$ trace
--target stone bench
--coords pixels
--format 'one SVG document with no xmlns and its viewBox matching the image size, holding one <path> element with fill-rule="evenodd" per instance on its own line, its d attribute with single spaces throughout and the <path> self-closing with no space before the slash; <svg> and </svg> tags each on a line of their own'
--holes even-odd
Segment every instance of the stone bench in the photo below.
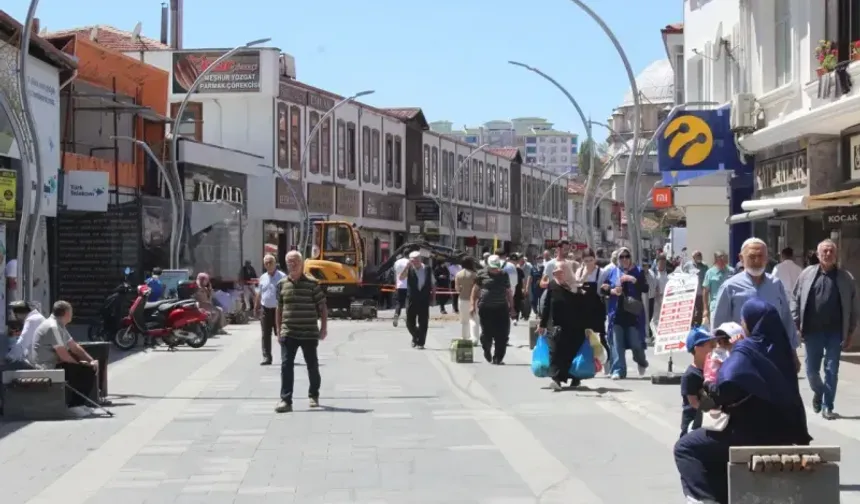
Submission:
<svg viewBox="0 0 860 504">
<path fill-rule="evenodd" d="M 841 448 L 834 446 L 770 446 L 766 447 L 730 447 L 728 470 L 729 504 L 781 504 L 785 503 L 836 504 L 840 503 L 840 488 L 839 465 L 841 458 Z"/>
<path fill-rule="evenodd" d="M 68 416 L 68 409 L 66 403 L 65 378 L 65 371 L 59 370 L 26 370 L 6 371 L 2 372 L 2 385 L 4 389 L 4 397 L 3 412 L 5 418 L 15 420 L 43 420 L 62 419 Z"/>
</svg>

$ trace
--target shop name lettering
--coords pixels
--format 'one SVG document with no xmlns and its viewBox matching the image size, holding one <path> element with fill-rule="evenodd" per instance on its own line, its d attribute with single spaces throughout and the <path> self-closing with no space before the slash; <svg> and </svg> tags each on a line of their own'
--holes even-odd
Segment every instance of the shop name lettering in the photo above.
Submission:
<svg viewBox="0 0 860 504">
<path fill-rule="evenodd" d="M 105 190 L 102 188 L 90 188 L 86 189 L 81 185 L 74 184 L 70 184 L 69 188 L 70 190 L 70 195 L 74 196 L 83 197 L 94 197 L 99 196 L 105 193 Z"/>
<path fill-rule="evenodd" d="M 244 204 L 244 196 L 243 192 L 240 188 L 227 186 L 210 182 L 194 181 L 194 200 L 202 202 L 228 202 L 238 204 Z"/>
<path fill-rule="evenodd" d="M 803 185 L 807 183 L 806 151 L 794 154 L 766 162 L 756 169 L 756 187 L 760 190 L 774 189 L 796 184 Z"/>
<path fill-rule="evenodd" d="M 29 95 L 37 100 L 52 106 L 56 106 L 56 101 L 57 91 L 55 87 L 39 81 L 31 77 L 29 79 Z"/>
<path fill-rule="evenodd" d="M 858 218 L 858 214 L 837 214 L 833 215 L 828 215 L 827 218 L 828 223 L 833 224 L 858 223 L 860 223 L 860 219 Z"/>
</svg>

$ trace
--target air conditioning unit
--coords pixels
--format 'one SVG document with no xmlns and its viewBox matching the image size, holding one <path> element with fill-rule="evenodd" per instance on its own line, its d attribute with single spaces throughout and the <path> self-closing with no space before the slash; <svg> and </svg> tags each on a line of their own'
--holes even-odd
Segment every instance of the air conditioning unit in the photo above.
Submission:
<svg viewBox="0 0 860 504">
<path fill-rule="evenodd" d="M 730 127 L 733 132 L 746 133 L 753 132 L 756 128 L 756 104 L 755 95 L 751 93 L 739 93 L 732 97 L 730 108 Z"/>
<path fill-rule="evenodd" d="M 296 80 L 296 71 L 295 58 L 291 55 L 285 53 L 281 53 L 279 57 L 279 75 L 285 77 Z"/>
</svg>

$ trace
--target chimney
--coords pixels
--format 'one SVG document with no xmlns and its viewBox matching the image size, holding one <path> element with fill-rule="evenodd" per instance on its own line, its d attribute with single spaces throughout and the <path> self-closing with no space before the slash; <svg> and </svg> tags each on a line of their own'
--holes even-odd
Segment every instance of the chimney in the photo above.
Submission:
<svg viewBox="0 0 860 504">
<path fill-rule="evenodd" d="M 171 48 L 176 49 L 178 48 L 177 43 L 177 37 L 178 27 L 177 23 L 178 19 L 177 12 L 177 8 L 178 0 L 170 0 L 170 40 L 169 44 Z"/>
<path fill-rule="evenodd" d="M 176 49 L 183 49 L 184 45 L 183 43 L 184 27 L 184 11 L 183 0 L 176 0 Z"/>
<path fill-rule="evenodd" d="M 161 22 L 160 43 L 167 45 L 169 42 L 168 29 L 169 31 L 169 14 L 168 7 L 166 3 L 162 3 L 161 10 Z"/>
<path fill-rule="evenodd" d="M 39 18 L 35 18 L 33 19 L 32 28 L 32 34 L 37 35 L 39 35 L 40 31 L 40 22 Z"/>
</svg>

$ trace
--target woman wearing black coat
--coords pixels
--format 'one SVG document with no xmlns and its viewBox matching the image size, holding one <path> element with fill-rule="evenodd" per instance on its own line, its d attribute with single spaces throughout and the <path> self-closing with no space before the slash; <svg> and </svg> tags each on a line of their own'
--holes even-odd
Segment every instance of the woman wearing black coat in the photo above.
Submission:
<svg viewBox="0 0 860 504">
<path fill-rule="evenodd" d="M 575 276 L 574 272 L 569 272 L 570 266 L 564 262 L 558 263 L 546 291 L 538 330 L 538 334 L 545 334 L 551 320 L 553 332 L 548 339 L 550 347 L 550 366 L 551 388 L 555 391 L 560 391 L 567 382 L 571 380 L 571 387 L 580 386 L 580 380 L 569 375 L 569 370 L 572 363 L 585 339 L 586 319 L 582 316 L 586 307 L 586 298 L 575 278 L 564 278 L 568 276 Z"/>
</svg>

